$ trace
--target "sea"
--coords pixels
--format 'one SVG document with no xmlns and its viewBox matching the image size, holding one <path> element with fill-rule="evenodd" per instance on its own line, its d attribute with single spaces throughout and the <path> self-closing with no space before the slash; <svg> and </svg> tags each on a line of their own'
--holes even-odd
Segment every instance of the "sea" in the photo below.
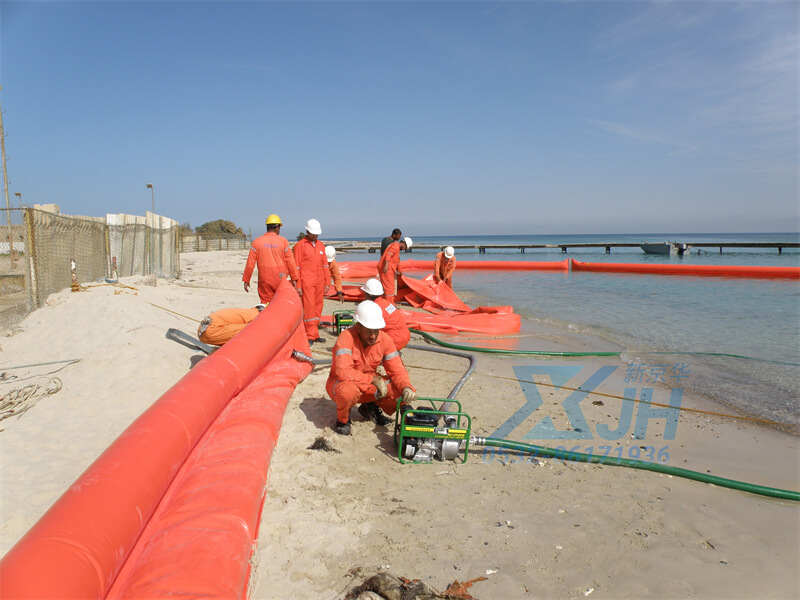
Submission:
<svg viewBox="0 0 800 600">
<path fill-rule="evenodd" d="M 529 350 L 541 350 L 535 336 L 524 335 L 542 325 L 598 339 L 599 350 L 608 350 L 610 345 L 620 349 L 631 380 L 666 369 L 683 374 L 679 386 L 716 401 L 725 410 L 780 424 L 780 428 L 796 432 L 800 424 L 800 282 L 796 279 L 766 279 L 548 271 L 457 271 L 454 276 L 454 290 L 473 299 L 470 305 L 511 305 L 523 318 L 520 336 L 509 337 L 510 348 Z M 718 265 L 800 266 L 800 249 L 752 248 L 697 248 L 682 256 L 645 254 L 640 248 L 600 248 L 569 248 L 566 254 L 559 249 L 485 249 L 456 249 L 458 260 L 562 261 L 568 258 L 588 262 Z M 744 234 L 653 233 L 601 235 L 517 235 L 413 237 L 415 249 L 401 258 L 434 259 L 437 250 L 420 249 L 419 245 L 442 247 L 449 245 L 494 245 L 674 242 L 693 243 L 800 242 L 800 233 L 762 233 Z M 338 260 L 376 260 L 377 256 L 366 251 L 341 253 Z M 466 345 L 482 345 L 472 334 Z M 361 238 L 365 241 L 377 241 L 381 238 Z"/>
</svg>

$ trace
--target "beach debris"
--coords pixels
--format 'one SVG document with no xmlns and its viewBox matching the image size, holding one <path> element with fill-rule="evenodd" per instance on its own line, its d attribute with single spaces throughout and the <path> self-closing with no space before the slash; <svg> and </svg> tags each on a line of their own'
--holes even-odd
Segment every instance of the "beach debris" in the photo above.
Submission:
<svg viewBox="0 0 800 600">
<path fill-rule="evenodd" d="M 583 595 L 586 596 L 590 595 L 594 590 L 594 588 L 589 588 L 583 592 Z"/>
<path fill-rule="evenodd" d="M 598 406 L 604 406 L 604 402 L 600 400 L 594 400 L 592 403 L 593 405 Z"/>
<path fill-rule="evenodd" d="M 376 597 L 368 594 L 375 594 L 382 600 L 433 600 L 442 597 L 418 579 L 410 580 L 392 575 L 388 573 L 379 573 L 368 578 L 361 584 L 348 592 L 344 599 L 361 600 L 371 600 Z"/>
<path fill-rule="evenodd" d="M 478 600 L 467 591 L 474 583 L 487 580 L 487 577 L 478 577 L 465 582 L 453 581 L 444 592 L 440 592 L 430 587 L 418 579 L 411 579 L 395 576 L 388 573 L 379 573 L 366 579 L 363 583 L 349 591 L 345 596 L 345 600 Z"/>
<path fill-rule="evenodd" d="M 340 450 L 334 448 L 324 437 L 320 436 L 314 440 L 314 442 L 307 448 L 313 450 L 321 450 L 327 452 L 331 452 L 340 453 Z"/>
<path fill-rule="evenodd" d="M 450 586 L 445 590 L 444 595 L 445 598 L 454 598 L 462 600 L 477 600 L 466 590 L 471 587 L 474 583 L 487 580 L 487 577 L 478 577 L 462 583 L 457 580 L 450 584 Z"/>
<path fill-rule="evenodd" d="M 486 575 L 490 575 L 498 572 L 497 569 L 486 569 L 485 572 Z"/>
</svg>

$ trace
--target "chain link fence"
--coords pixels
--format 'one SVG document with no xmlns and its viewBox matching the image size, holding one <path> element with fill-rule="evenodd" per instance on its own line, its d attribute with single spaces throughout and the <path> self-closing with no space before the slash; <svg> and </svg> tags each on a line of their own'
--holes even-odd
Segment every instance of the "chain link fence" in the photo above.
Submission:
<svg viewBox="0 0 800 600">
<path fill-rule="evenodd" d="M 180 248 L 181 252 L 217 251 L 222 250 L 248 250 L 251 242 L 250 238 L 246 235 L 224 235 L 212 237 L 194 234 L 186 234 L 181 237 Z"/>
<path fill-rule="evenodd" d="M 69 287 L 74 283 L 79 283 L 125 276 L 154 274 L 162 279 L 179 277 L 178 226 L 176 221 L 150 213 L 145 217 L 126 215 L 109 215 L 105 218 L 67 216 L 34 208 L 0 209 L 0 330 L 10 327 L 22 320 L 26 314 L 43 305 L 49 295 Z"/>
</svg>

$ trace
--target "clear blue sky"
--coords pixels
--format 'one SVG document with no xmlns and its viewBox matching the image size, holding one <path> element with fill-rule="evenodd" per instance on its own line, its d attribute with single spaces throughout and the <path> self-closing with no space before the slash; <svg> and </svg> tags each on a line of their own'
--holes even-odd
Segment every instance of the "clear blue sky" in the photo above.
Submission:
<svg viewBox="0 0 800 600">
<path fill-rule="evenodd" d="M 385 236 L 397 225 L 410 235 L 799 231 L 798 111 L 800 3 L 795 1 L 561 2 L 3 2 L 0 81 L 12 204 L 20 191 L 26 204 L 56 202 L 66 214 L 143 213 L 151 207 L 150 182 L 154 183 L 156 212 L 193 225 L 224 217 L 261 235 L 267 213 L 279 213 L 291 238 L 311 216 L 322 221 L 323 237 Z"/>
</svg>

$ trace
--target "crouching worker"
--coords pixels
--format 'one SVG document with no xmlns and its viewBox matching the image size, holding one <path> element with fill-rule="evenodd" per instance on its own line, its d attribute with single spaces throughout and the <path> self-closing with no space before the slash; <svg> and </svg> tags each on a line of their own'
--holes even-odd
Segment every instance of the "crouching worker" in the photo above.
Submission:
<svg viewBox="0 0 800 600">
<path fill-rule="evenodd" d="M 411 385 L 409 376 L 396 348 L 390 337 L 382 331 L 385 325 L 380 306 L 370 300 L 359 304 L 355 312 L 355 324 L 340 334 L 333 348 L 333 357 L 330 375 L 326 384 L 326 391 L 337 405 L 337 419 L 334 429 L 340 435 L 350 435 L 350 414 L 352 407 L 359 404 L 359 414 L 379 425 L 386 425 L 392 421 L 384 413 L 393 414 L 397 407 L 397 401 L 401 396 L 403 404 L 409 404 L 416 399 L 416 391 Z M 387 377 L 380 376 L 376 369 L 382 364 Z"/>
<path fill-rule="evenodd" d="M 253 308 L 246 309 L 238 308 L 228 308 L 215 311 L 203 319 L 198 329 L 198 339 L 205 344 L 220 346 L 229 341 L 257 316 L 266 305 L 260 304 Z"/>
</svg>

